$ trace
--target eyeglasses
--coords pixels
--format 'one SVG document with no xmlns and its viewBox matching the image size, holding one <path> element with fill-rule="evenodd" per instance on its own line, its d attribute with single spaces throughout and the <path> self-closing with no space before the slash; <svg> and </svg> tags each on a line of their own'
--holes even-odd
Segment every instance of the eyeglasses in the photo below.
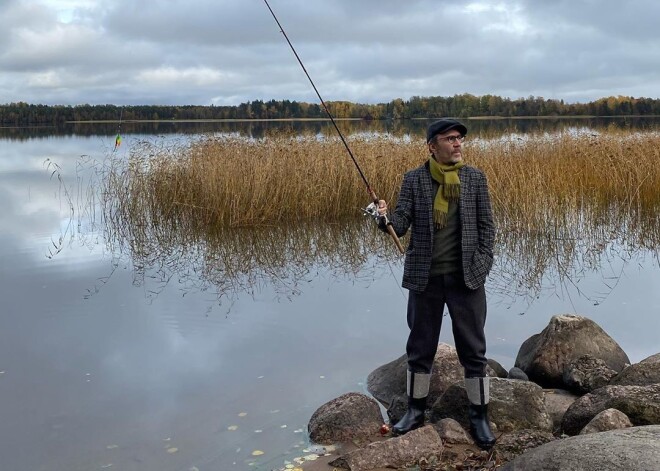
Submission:
<svg viewBox="0 0 660 471">
<path fill-rule="evenodd" d="M 453 145 L 457 142 L 462 143 L 464 142 L 465 138 L 465 136 L 459 135 L 450 135 L 452 136 L 440 137 L 435 138 L 439 141 L 445 141 Z"/>
</svg>

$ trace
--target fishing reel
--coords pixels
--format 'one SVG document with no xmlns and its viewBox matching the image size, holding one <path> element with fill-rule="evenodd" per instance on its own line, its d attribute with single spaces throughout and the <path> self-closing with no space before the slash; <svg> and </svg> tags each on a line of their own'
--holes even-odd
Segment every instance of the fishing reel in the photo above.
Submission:
<svg viewBox="0 0 660 471">
<path fill-rule="evenodd" d="M 380 225 L 386 225 L 389 223 L 388 219 L 386 215 L 380 215 L 378 212 L 378 208 L 377 203 L 373 202 L 363 209 L 364 215 L 372 218 Z"/>
</svg>

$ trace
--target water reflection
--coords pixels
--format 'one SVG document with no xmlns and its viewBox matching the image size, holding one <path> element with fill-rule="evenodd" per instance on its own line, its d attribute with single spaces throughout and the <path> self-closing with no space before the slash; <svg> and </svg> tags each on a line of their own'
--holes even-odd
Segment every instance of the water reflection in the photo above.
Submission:
<svg viewBox="0 0 660 471">
<path fill-rule="evenodd" d="M 226 228 L 218 232 L 186 230 L 155 224 L 132 232 L 127 225 L 107 226 L 107 236 L 112 252 L 125 254 L 135 266 L 135 284 L 142 285 L 148 280 L 152 285 L 150 292 L 153 296 L 174 281 L 182 291 L 212 291 L 218 300 L 233 299 L 242 293 L 251 293 L 267 287 L 283 297 L 297 296 L 306 284 L 322 271 L 327 276 L 365 282 L 392 276 L 399 282 L 403 261 L 387 236 L 374 228 L 372 222 L 362 219 L 350 219 L 330 224 L 311 222 L 293 225 L 250 228 Z M 533 233 L 500 231 L 496 244 L 496 260 L 489 281 L 489 291 L 503 300 L 520 303 L 524 299 L 529 305 L 541 295 L 561 295 L 570 288 L 595 303 L 601 302 L 614 288 L 623 269 L 611 270 L 613 266 L 622 267 L 640 257 L 653 256 L 658 264 L 659 241 L 635 235 L 636 231 L 628 231 L 629 226 L 587 227 L 577 224 L 564 227 L 563 232 Z M 579 284 L 582 279 L 593 273 L 599 274 L 603 284 L 595 290 L 582 291 Z"/>
</svg>

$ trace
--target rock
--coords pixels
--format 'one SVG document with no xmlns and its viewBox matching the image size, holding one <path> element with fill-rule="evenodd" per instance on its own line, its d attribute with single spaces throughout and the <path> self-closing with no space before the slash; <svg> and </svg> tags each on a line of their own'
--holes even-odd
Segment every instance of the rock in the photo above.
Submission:
<svg viewBox="0 0 660 471">
<path fill-rule="evenodd" d="M 551 433 L 533 429 L 526 429 L 503 434 L 498 438 L 494 447 L 501 459 L 505 461 L 510 461 L 524 452 L 529 449 L 534 448 L 556 439 Z"/>
<path fill-rule="evenodd" d="M 618 375 L 611 380 L 610 385 L 636 385 L 640 386 L 660 383 L 660 354 L 656 354 L 643 360 L 640 362 L 627 367 L 621 371 Z"/>
<path fill-rule="evenodd" d="M 330 466 L 359 471 L 371 470 L 377 468 L 389 468 L 402 469 L 418 464 L 426 464 L 437 462 L 443 452 L 443 445 L 439 435 L 433 426 L 427 425 L 396 438 L 371 443 L 363 448 L 357 449 L 330 462 Z"/>
<path fill-rule="evenodd" d="M 406 395 L 407 358 L 405 354 L 395 360 L 379 367 L 370 373 L 367 379 L 367 390 L 379 401 L 387 407 L 391 406 L 395 396 Z M 428 404 L 432 404 L 452 384 L 464 381 L 464 370 L 458 359 L 456 349 L 452 346 L 445 343 L 439 343 L 433 364 Z M 497 376 L 491 367 L 487 367 L 487 374 L 491 376 Z"/>
<path fill-rule="evenodd" d="M 443 443 L 456 444 L 474 444 L 474 441 L 468 434 L 461 424 L 455 420 L 450 418 L 445 418 L 435 424 L 435 428 L 443 442 Z"/>
<path fill-rule="evenodd" d="M 607 385 L 613 377 L 617 375 L 617 372 L 608 367 L 604 360 L 588 355 L 582 355 L 568 364 L 563 373 L 562 379 L 568 389 L 579 394 L 585 394 L 599 388 Z"/>
<path fill-rule="evenodd" d="M 583 471 L 657 470 L 660 462 L 660 426 L 655 426 L 636 427 L 593 434 L 581 435 L 560 440 L 556 440 L 527 451 L 502 467 L 499 471 L 562 471 L 566 470 Z"/>
<path fill-rule="evenodd" d="M 552 420 L 546 409 L 542 389 L 534 383 L 518 381 L 509 379 L 491 378 L 490 385 L 489 419 L 494 424 L 497 431 L 503 432 L 533 428 L 545 431 L 552 431 Z M 452 418 L 467 428 L 467 413 L 468 403 L 466 391 L 462 383 L 451 386 L 434 404 L 431 411 L 431 422 L 437 422 L 444 418 Z"/>
<path fill-rule="evenodd" d="M 564 415 L 562 422 L 562 430 L 569 435 L 576 435 L 599 413 L 610 408 L 614 408 L 626 414 L 634 425 L 643 425 L 660 424 L 660 384 L 645 386 L 607 386 L 596 390 L 576 400 L 568 409 Z"/>
<path fill-rule="evenodd" d="M 599 413 L 583 428 L 580 434 L 596 433 L 606 431 L 632 427 L 630 420 L 626 415 L 616 409 L 610 408 Z"/>
<path fill-rule="evenodd" d="M 350 441 L 365 442 L 373 440 L 379 433 L 382 422 L 382 417 L 378 403 L 371 398 L 363 394 L 352 392 L 343 395 L 328 402 L 317 409 L 311 417 L 308 427 L 311 441 L 315 443 L 324 444 L 346 443 Z"/>
<path fill-rule="evenodd" d="M 552 420 L 553 424 L 553 432 L 560 432 L 562 420 L 566 411 L 570 406 L 579 397 L 568 391 L 560 389 L 550 389 L 543 391 L 546 409 Z"/>
<path fill-rule="evenodd" d="M 615 371 L 619 372 L 630 363 L 628 357 L 618 344 L 599 326 L 591 320 L 582 316 L 570 315 L 560 315 L 552 317 L 548 325 L 541 333 L 534 335 L 525 341 L 520 348 L 514 365 L 520 368 L 529 376 L 530 380 L 548 388 L 563 387 L 563 374 L 566 367 L 574 360 L 583 355 L 588 354 L 605 362 L 608 367 Z"/>
<path fill-rule="evenodd" d="M 517 367 L 514 367 L 510 369 L 510 370 L 507 377 L 510 379 L 514 379 L 518 380 L 529 381 L 529 379 L 527 375 L 524 371 Z"/>
<path fill-rule="evenodd" d="M 508 376 L 506 369 L 498 362 L 496 360 L 492 359 L 487 359 L 487 363 L 490 368 L 495 372 L 495 376 L 499 377 L 500 378 L 507 378 Z"/>
</svg>

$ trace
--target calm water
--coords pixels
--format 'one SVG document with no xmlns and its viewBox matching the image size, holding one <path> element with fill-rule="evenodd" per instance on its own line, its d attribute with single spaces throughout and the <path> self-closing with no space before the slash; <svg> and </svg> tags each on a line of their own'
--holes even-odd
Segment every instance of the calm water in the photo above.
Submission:
<svg viewBox="0 0 660 471">
<path fill-rule="evenodd" d="M 0 282 L 0 468 L 4 470 L 188 470 L 277 469 L 294 457 L 305 455 L 307 422 L 317 406 L 347 391 L 364 391 L 366 377 L 373 369 L 403 354 L 406 338 L 405 297 L 398 287 L 401 275 L 400 262 L 372 267 L 360 274 L 339 276 L 320 265 L 310 265 L 296 295 L 265 284 L 252 293 L 240 292 L 219 304 L 211 286 L 193 283 L 196 274 L 176 272 L 165 284 L 156 268 L 148 269 L 143 279 L 137 278 L 130 259 L 117 255 L 104 239 L 102 228 L 90 225 L 88 215 L 76 216 L 72 227 L 69 206 L 58 180 L 44 165 L 46 158 L 58 164 L 67 189 L 84 188 L 90 176 L 78 168 L 82 154 L 101 161 L 114 142 L 112 134 L 19 132 L 0 133 Z M 612 247 L 604 254 L 600 269 L 581 272 L 571 282 L 548 279 L 537 298 L 516 294 L 496 271 L 489 285 L 488 354 L 510 369 L 521 342 L 544 327 L 552 314 L 576 312 L 594 319 L 625 349 L 633 363 L 660 351 L 660 270 L 656 253 Z M 125 132 L 122 153 L 145 134 Z M 440 340 L 453 344 L 448 317 Z M 84 200 L 84 195 L 73 194 L 73 201 Z"/>
</svg>

